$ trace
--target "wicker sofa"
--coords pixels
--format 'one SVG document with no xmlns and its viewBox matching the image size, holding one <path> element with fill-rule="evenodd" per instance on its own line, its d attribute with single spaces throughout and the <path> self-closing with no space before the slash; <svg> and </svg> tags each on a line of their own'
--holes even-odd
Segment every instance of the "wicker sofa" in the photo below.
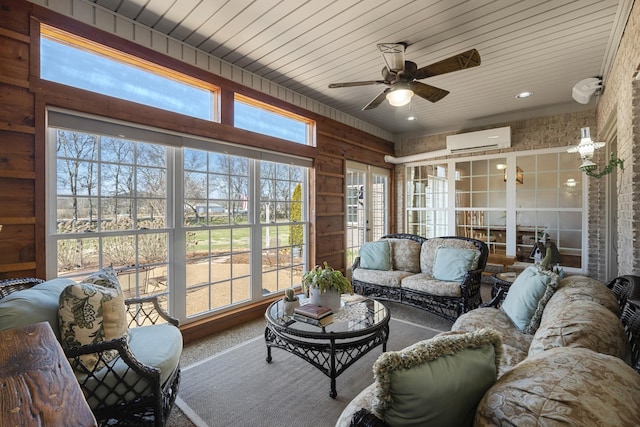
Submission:
<svg viewBox="0 0 640 427">
<path fill-rule="evenodd" d="M 88 403 L 99 425 L 134 425 L 164 426 L 176 398 L 180 382 L 179 358 L 182 351 L 182 339 L 177 319 L 170 317 L 162 308 L 156 295 L 119 301 L 123 310 L 121 323 L 126 323 L 126 336 L 89 344 L 63 348 Z M 59 278 L 46 281 L 30 278 L 0 280 L 0 330 L 12 328 L 45 321 L 49 323 L 61 344 L 69 336 L 61 332 L 59 312 L 65 290 L 80 285 L 71 279 Z M 85 312 L 89 311 L 97 320 L 108 305 L 102 304 L 102 308 L 93 307 L 83 304 Z"/>
<path fill-rule="evenodd" d="M 495 383 L 479 395 L 469 426 L 515 426 L 560 425 L 587 426 L 597 425 L 634 426 L 640 425 L 640 402 L 635 398 L 640 392 L 640 354 L 638 340 L 640 329 L 640 311 L 636 304 L 626 299 L 631 287 L 640 285 L 640 278 L 633 276 L 622 276 L 609 283 L 609 289 L 599 282 L 585 276 L 570 276 L 559 281 L 555 291 L 546 303 L 535 332 L 525 333 L 519 330 L 500 307 L 505 293 L 501 290 L 491 304 L 464 314 L 453 324 L 452 331 L 441 334 L 468 334 L 485 327 L 499 334 L 502 343 Z M 375 382 L 352 400 L 342 414 L 335 427 L 358 426 L 388 426 L 379 412 L 379 386 Z M 405 425 L 415 425 L 410 418 Z M 437 388 L 444 389 L 444 384 L 438 383 Z M 441 425 L 432 421 L 427 425 Z"/>
<path fill-rule="evenodd" d="M 373 268 L 363 262 L 367 243 L 361 250 L 360 256 L 356 258 L 352 267 L 352 281 L 355 292 L 372 298 L 399 302 L 421 308 L 453 321 L 463 313 L 478 307 L 482 303 L 480 292 L 482 273 L 487 263 L 488 249 L 485 243 L 475 239 L 453 236 L 440 237 L 429 239 L 411 234 L 389 234 L 382 237 L 379 241 L 370 243 L 374 245 L 388 242 L 391 260 L 388 266 Z M 437 260 L 440 248 L 450 249 L 454 251 L 476 251 L 468 271 L 457 280 L 439 280 L 434 273 L 438 268 Z"/>
</svg>

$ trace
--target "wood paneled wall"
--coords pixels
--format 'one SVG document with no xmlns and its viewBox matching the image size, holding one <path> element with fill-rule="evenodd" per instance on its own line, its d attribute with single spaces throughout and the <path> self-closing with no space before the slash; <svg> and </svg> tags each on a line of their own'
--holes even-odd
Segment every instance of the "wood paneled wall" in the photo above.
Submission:
<svg viewBox="0 0 640 427">
<path fill-rule="evenodd" d="M 3 2 L 0 9 L 0 228 L 0 277 L 18 277 L 37 275 L 36 253 L 37 241 L 45 239 L 36 232 L 36 163 L 35 96 L 29 90 L 30 59 L 29 6 L 28 2 L 12 2 L 8 5 Z"/>
<path fill-rule="evenodd" d="M 392 165 L 384 163 L 384 155 L 393 154 L 393 143 L 308 111 L 204 71 L 25 1 L 17 0 L 0 0 L 0 226 L 0 278 L 32 276 L 45 277 L 45 113 L 45 107 L 51 105 L 203 136 L 313 158 L 314 162 L 310 193 L 311 217 L 311 265 L 327 261 L 335 268 L 345 270 L 345 183 L 346 161 L 351 160 L 391 169 Z M 38 25 L 40 21 L 117 48 L 145 59 L 212 83 L 222 88 L 223 123 L 213 123 L 151 108 L 133 107 L 130 103 L 39 80 L 39 46 Z M 316 120 L 317 147 L 309 147 L 233 128 L 231 116 L 234 91 Z"/>
</svg>

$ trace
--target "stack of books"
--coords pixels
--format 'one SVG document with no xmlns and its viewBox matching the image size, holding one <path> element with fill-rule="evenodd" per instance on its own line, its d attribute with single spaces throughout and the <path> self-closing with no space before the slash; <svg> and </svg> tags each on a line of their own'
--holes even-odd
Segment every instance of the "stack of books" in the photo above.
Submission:
<svg viewBox="0 0 640 427">
<path fill-rule="evenodd" d="M 306 304 L 295 308 L 293 316 L 294 320 L 310 324 L 321 327 L 324 327 L 333 322 L 333 314 L 330 308 L 316 305 L 314 304 Z"/>
</svg>

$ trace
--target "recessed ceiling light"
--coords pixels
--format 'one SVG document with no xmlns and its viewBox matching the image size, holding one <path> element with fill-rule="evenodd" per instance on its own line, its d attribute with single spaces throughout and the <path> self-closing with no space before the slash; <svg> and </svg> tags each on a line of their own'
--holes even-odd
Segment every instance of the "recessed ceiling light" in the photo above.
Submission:
<svg viewBox="0 0 640 427">
<path fill-rule="evenodd" d="M 411 121 L 417 120 L 417 117 L 415 116 L 408 116 L 406 120 Z"/>
<path fill-rule="evenodd" d="M 525 91 L 520 93 L 515 96 L 517 99 L 521 99 L 533 96 L 534 92 L 530 91 Z"/>
</svg>

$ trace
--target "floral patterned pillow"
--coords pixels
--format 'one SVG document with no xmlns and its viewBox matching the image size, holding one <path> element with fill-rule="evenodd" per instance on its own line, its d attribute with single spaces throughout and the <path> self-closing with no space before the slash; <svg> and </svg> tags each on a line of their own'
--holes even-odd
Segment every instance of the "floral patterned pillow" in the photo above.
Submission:
<svg viewBox="0 0 640 427">
<path fill-rule="evenodd" d="M 113 268 L 108 267 L 89 276 L 81 282 L 67 286 L 60 295 L 58 317 L 62 348 L 69 348 L 106 341 L 122 337 L 128 338 L 128 331 L 126 319 L 126 311 L 123 294 Z M 118 351 L 110 350 L 100 360 L 97 354 L 91 353 L 81 356 L 81 360 L 87 370 L 100 369 L 103 365 L 118 356 Z"/>
</svg>

